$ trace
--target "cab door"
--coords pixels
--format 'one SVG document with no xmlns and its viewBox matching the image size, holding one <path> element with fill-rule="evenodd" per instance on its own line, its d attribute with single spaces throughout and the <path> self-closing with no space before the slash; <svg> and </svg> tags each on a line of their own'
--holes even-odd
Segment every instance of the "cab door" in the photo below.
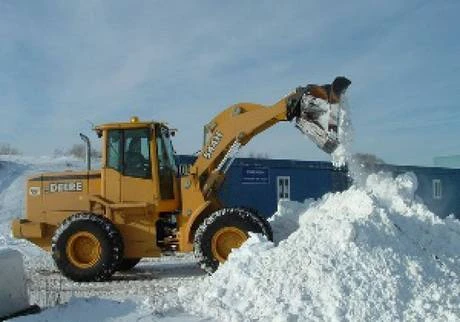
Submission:
<svg viewBox="0 0 460 322">
<path fill-rule="evenodd" d="M 102 169 L 102 179 L 103 187 L 102 196 L 115 203 L 119 203 L 121 200 L 121 190 L 122 156 L 122 130 L 114 129 L 112 130 L 108 130 L 105 140 L 106 149 L 104 149 L 105 153 L 104 159 L 105 163 Z"/>
<path fill-rule="evenodd" d="M 157 179 L 159 189 L 158 194 L 158 208 L 160 212 L 174 212 L 179 210 L 180 206 L 179 187 L 177 177 L 177 168 L 175 162 L 175 154 L 171 140 L 171 131 L 165 126 L 161 124 L 157 124 L 155 127 L 156 155 L 156 159 L 154 161 L 154 174 Z"/>
<path fill-rule="evenodd" d="M 123 130 L 123 155 L 121 183 L 121 202 L 147 202 L 152 204 L 157 197 L 152 172 L 152 155 L 154 152 L 151 148 L 151 137 L 153 134 L 152 128 L 136 128 L 132 129 L 127 129 Z"/>
</svg>

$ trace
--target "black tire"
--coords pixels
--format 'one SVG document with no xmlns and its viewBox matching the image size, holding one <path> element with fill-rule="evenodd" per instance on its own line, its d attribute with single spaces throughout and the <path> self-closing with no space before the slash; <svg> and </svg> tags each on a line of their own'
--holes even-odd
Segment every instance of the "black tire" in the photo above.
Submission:
<svg viewBox="0 0 460 322">
<path fill-rule="evenodd" d="M 272 228 L 270 224 L 265 217 L 264 217 L 255 209 L 247 207 L 240 207 L 240 208 L 250 212 L 251 214 L 261 227 L 264 236 L 266 236 L 268 240 L 273 242 L 273 232 Z"/>
<path fill-rule="evenodd" d="M 117 270 L 122 272 L 131 270 L 132 269 L 140 262 L 141 258 L 124 258 L 121 262 Z"/>
<path fill-rule="evenodd" d="M 56 231 L 52 239 L 52 256 L 58 268 L 64 276 L 74 281 L 80 282 L 99 281 L 103 281 L 109 279 L 119 266 L 123 258 L 123 245 L 122 236 L 114 224 L 104 217 L 89 213 L 78 213 L 65 219 Z M 96 260 L 82 267 L 74 264 L 67 251 L 69 240 L 82 234 L 86 234 L 92 236 L 99 244 L 99 254 Z"/>
<path fill-rule="evenodd" d="M 243 232 L 244 232 L 247 237 L 249 232 L 259 233 L 264 235 L 268 238 L 266 230 L 259 217 L 255 216 L 250 210 L 242 208 L 224 208 L 213 213 L 201 223 L 196 232 L 194 238 L 194 253 L 201 268 L 211 275 L 219 267 L 220 261 L 213 255 L 212 246 L 212 238 L 217 232 L 224 228 L 231 227 Z"/>
</svg>

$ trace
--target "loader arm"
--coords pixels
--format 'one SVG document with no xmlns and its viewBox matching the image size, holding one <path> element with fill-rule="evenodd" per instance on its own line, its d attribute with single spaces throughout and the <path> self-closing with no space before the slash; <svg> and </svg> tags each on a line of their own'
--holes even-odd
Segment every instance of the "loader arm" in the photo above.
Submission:
<svg viewBox="0 0 460 322">
<path fill-rule="evenodd" d="M 288 106 L 290 101 L 289 96 L 271 106 L 249 103 L 242 103 L 231 106 L 220 113 L 209 123 L 205 126 L 204 133 L 205 140 L 203 148 L 196 161 L 191 168 L 191 174 L 199 178 L 200 183 L 204 196 L 208 195 L 211 191 L 217 189 L 223 175 L 230 165 L 237 150 L 248 143 L 253 137 L 271 127 L 279 122 L 288 120 Z"/>
<path fill-rule="evenodd" d="M 307 119 L 312 114 L 306 111 L 306 98 L 310 98 L 309 104 L 313 101 L 317 100 L 328 106 L 339 103 L 341 97 L 351 82 L 343 77 L 337 77 L 331 85 L 309 85 L 305 87 L 298 87 L 296 91 L 283 98 L 273 105 L 269 106 L 250 103 L 242 103 L 231 106 L 220 113 L 209 123 L 205 126 L 203 147 L 196 161 L 190 169 L 190 174 L 197 179 L 206 200 L 215 193 L 225 178 L 225 174 L 239 149 L 246 144 L 256 135 L 268 129 L 279 122 L 296 120 L 297 127 L 306 134 L 322 149 L 327 153 L 331 153 L 338 142 L 336 137 L 333 147 L 329 141 L 322 141 L 308 133 L 313 127 L 315 131 L 324 131 L 320 135 L 327 138 L 330 130 L 327 125 L 324 128 Z M 337 132 L 337 125 L 334 131 Z"/>
<path fill-rule="evenodd" d="M 319 148 L 328 153 L 333 152 L 339 142 L 337 133 L 338 125 L 337 119 L 325 119 L 334 106 L 336 111 L 340 104 L 342 95 L 351 83 L 346 77 L 337 77 L 331 84 L 323 85 L 308 85 L 297 89 L 271 106 L 249 103 L 236 104 L 225 109 L 204 127 L 204 140 L 203 147 L 195 162 L 190 168 L 189 174 L 181 178 L 181 188 L 182 216 L 178 216 L 179 235 L 179 250 L 184 251 L 191 251 L 193 247 L 194 232 L 208 215 L 222 208 L 217 192 L 225 179 L 225 175 L 240 148 L 245 145 L 256 135 L 283 121 L 295 121 L 295 126 L 312 140 Z"/>
</svg>

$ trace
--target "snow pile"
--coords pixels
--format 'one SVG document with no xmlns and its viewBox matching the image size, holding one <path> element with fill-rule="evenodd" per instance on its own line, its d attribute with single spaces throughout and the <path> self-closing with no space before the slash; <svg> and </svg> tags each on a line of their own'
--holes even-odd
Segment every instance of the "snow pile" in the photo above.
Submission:
<svg viewBox="0 0 460 322">
<path fill-rule="evenodd" d="M 307 199 L 302 203 L 285 199 L 281 199 L 278 203 L 278 208 L 274 215 L 268 219 L 273 231 L 273 238 L 276 245 L 282 240 L 286 239 L 288 236 L 299 228 L 299 219 L 300 215 L 306 211 L 314 199 Z"/>
<path fill-rule="evenodd" d="M 22 257 L 21 253 L 15 250 L 0 247 L 0 272 L 1 270 L 0 279 L 0 320 L 5 317 L 23 310 L 29 308 L 29 301 L 26 289 L 26 282 Z"/>
<path fill-rule="evenodd" d="M 460 255 L 457 248 L 460 243 L 460 222 L 452 218 L 445 220 L 438 218 L 423 205 L 414 199 L 414 192 L 417 186 L 416 177 L 410 173 L 393 179 L 388 173 L 370 174 L 362 187 L 354 186 L 344 192 L 325 195 L 301 215 L 299 228 L 277 246 L 254 234 L 241 248 L 233 251 L 228 260 L 215 274 L 190 288 L 179 288 L 179 296 L 185 308 L 190 312 L 222 321 L 273 320 L 277 321 L 370 320 L 458 320 L 460 316 Z"/>
</svg>

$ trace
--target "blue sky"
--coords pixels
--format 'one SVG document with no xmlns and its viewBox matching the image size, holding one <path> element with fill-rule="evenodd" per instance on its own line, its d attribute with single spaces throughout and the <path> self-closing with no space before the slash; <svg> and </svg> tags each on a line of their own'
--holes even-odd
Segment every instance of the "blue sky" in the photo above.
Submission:
<svg viewBox="0 0 460 322">
<path fill-rule="evenodd" d="M 79 142 L 78 132 L 91 133 L 89 121 L 95 123 L 128 120 L 131 115 L 168 122 L 180 130 L 174 142 L 178 153 L 193 153 L 200 149 L 203 125 L 224 107 L 243 101 L 271 104 L 297 86 L 309 83 L 328 83 L 337 75 L 347 76 L 353 83 L 348 93 L 355 133 L 354 151 L 375 154 L 390 163 L 431 165 L 433 156 L 460 153 L 460 85 L 459 1 L 190 1 L 30 1 L 0 0 L 0 142 L 10 143 L 27 154 L 50 154 L 57 148 L 65 148 Z M 262 134 L 246 146 L 243 153 L 266 153 L 271 157 L 310 160 L 328 160 L 328 156 L 303 137 L 289 122 Z"/>
</svg>

